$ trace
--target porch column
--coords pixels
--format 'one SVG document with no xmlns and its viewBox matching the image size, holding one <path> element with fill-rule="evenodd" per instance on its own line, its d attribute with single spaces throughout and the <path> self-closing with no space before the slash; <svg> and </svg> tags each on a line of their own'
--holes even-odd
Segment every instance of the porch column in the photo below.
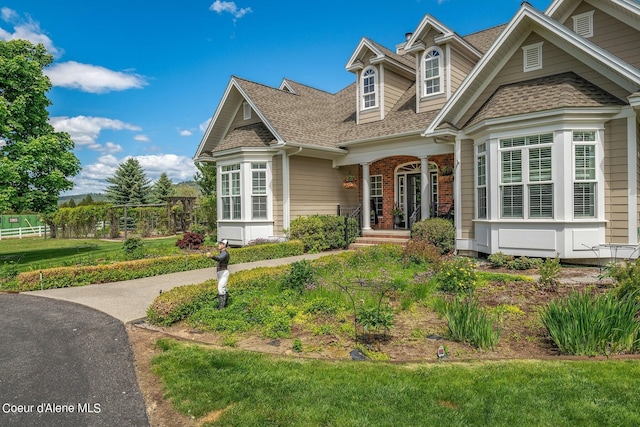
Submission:
<svg viewBox="0 0 640 427">
<path fill-rule="evenodd" d="M 362 169 L 363 181 L 362 185 L 363 195 L 363 230 L 371 230 L 370 217 L 370 213 L 371 209 L 370 204 L 370 178 L 369 163 L 361 163 Z"/>
<path fill-rule="evenodd" d="M 429 185 L 430 185 L 429 179 L 430 175 L 429 171 L 428 156 L 423 156 L 425 157 L 420 157 L 421 165 L 421 218 L 426 218 L 430 217 L 431 200 L 430 191 Z"/>
<path fill-rule="evenodd" d="M 638 159 L 637 138 L 636 117 L 635 110 L 630 107 L 627 116 L 627 143 L 628 185 L 628 244 L 638 244 L 638 185 L 637 181 L 638 173 Z"/>
</svg>

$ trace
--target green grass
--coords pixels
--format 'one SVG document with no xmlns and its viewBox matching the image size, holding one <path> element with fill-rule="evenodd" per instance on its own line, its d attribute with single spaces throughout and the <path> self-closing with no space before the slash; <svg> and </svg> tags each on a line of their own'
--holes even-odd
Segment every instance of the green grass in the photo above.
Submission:
<svg viewBox="0 0 640 427">
<path fill-rule="evenodd" d="M 636 391 L 640 376 L 640 361 L 521 361 L 456 364 L 395 365 L 382 363 L 341 361 L 333 362 L 304 359 L 289 359 L 233 350 L 213 350 L 168 340 L 161 340 L 157 342 L 164 351 L 153 360 L 153 369 L 166 385 L 166 396 L 182 414 L 199 418 L 213 411 L 223 410 L 221 418 L 211 425 L 232 426 L 326 426 L 415 426 L 436 425 L 459 426 L 640 426 L 640 394 Z"/>
<path fill-rule="evenodd" d="M 20 239 L 6 239 L 0 240 L 0 257 L 7 257 L 22 256 L 16 266 L 20 272 L 64 266 L 79 265 L 92 265 L 106 261 L 120 261 L 124 259 L 123 242 L 110 242 L 97 239 L 57 239 L 32 237 Z M 162 254 L 169 254 L 178 252 L 175 242 L 179 239 L 175 236 L 167 238 L 144 240 L 144 249 L 151 253 Z"/>
</svg>

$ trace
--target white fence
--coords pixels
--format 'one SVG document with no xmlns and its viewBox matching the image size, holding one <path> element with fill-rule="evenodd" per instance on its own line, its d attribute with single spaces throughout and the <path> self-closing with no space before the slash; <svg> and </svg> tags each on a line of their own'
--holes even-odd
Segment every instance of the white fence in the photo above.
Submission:
<svg viewBox="0 0 640 427">
<path fill-rule="evenodd" d="M 33 237 L 37 236 L 40 237 L 44 235 L 49 231 L 47 226 L 36 226 L 34 227 L 26 227 L 7 229 L 0 229 L 0 240 L 10 238 L 14 238 Z"/>
</svg>

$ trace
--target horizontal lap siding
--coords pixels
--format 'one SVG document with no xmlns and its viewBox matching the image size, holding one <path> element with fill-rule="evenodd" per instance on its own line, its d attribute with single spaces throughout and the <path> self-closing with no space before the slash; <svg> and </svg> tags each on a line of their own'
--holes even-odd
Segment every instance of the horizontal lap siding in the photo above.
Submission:
<svg viewBox="0 0 640 427">
<path fill-rule="evenodd" d="M 605 236 L 608 243 L 628 243 L 628 188 L 626 128 L 626 119 L 608 121 L 605 127 L 605 217 L 608 222 Z"/>
<path fill-rule="evenodd" d="M 565 26 L 573 31 L 573 21 L 572 16 L 578 15 L 587 12 L 594 11 L 593 18 L 593 37 L 587 39 L 591 42 L 596 44 L 620 58 L 636 67 L 640 67 L 640 32 L 611 16 L 587 3 L 583 2 L 576 9 L 568 19 L 564 23 Z"/>
<path fill-rule="evenodd" d="M 500 86 L 517 82 L 525 81 L 541 77 L 572 71 L 593 84 L 600 87 L 623 100 L 628 96 L 628 92 L 613 83 L 608 79 L 572 57 L 537 34 L 533 33 L 527 39 L 515 52 L 513 56 L 500 71 L 496 77 L 487 87 L 463 117 L 456 125 L 463 126 L 470 118 Z M 542 69 L 524 73 L 523 68 L 523 52 L 521 47 L 544 41 L 542 48 Z"/>
<path fill-rule="evenodd" d="M 335 215 L 338 203 L 344 207 L 354 207 L 358 205 L 358 189 L 343 189 L 342 184 L 345 172 L 333 168 L 330 160 L 317 159 L 300 156 L 294 156 L 289 159 L 291 172 L 290 185 L 291 216 L 292 220 L 299 216 L 307 216 L 317 214 Z"/>
<path fill-rule="evenodd" d="M 459 87 L 461 83 L 468 74 L 473 67 L 474 63 L 468 59 L 463 56 L 457 50 L 451 49 L 452 56 L 451 59 L 451 92 L 454 93 Z"/>
<path fill-rule="evenodd" d="M 412 82 L 386 69 L 385 68 L 384 83 L 385 114 L 385 115 L 396 105 L 398 101 L 410 86 Z"/>
<path fill-rule="evenodd" d="M 273 205 L 274 234 L 278 235 L 284 235 L 283 224 L 283 215 L 282 211 L 283 203 L 282 178 L 282 155 L 277 155 L 273 157 L 272 168 L 272 183 Z"/>
<path fill-rule="evenodd" d="M 474 238 L 474 233 L 473 222 L 475 201 L 474 180 L 474 146 L 472 140 L 466 140 L 461 142 L 461 158 L 459 163 L 461 180 L 460 184 L 461 188 L 461 194 L 459 199 L 462 205 L 461 207 L 455 206 L 455 212 L 460 212 L 461 216 L 462 228 L 461 232 L 463 239 L 467 239 Z"/>
</svg>

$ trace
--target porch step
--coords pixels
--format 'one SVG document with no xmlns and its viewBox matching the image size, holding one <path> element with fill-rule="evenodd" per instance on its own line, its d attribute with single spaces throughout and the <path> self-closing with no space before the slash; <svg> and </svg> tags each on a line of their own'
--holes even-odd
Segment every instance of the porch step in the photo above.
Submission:
<svg viewBox="0 0 640 427">
<path fill-rule="evenodd" d="M 360 247 L 371 246 L 383 244 L 390 244 L 405 245 L 408 241 L 410 237 L 410 230 L 369 230 L 367 231 L 363 231 L 363 235 L 357 238 L 355 242 L 350 245 L 348 249 L 354 249 Z"/>
</svg>

